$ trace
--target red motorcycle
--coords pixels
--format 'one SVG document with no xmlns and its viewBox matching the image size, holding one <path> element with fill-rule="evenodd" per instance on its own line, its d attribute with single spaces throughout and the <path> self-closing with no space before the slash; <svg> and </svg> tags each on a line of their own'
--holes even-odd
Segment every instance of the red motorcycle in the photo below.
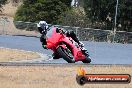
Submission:
<svg viewBox="0 0 132 88">
<path fill-rule="evenodd" d="M 53 50 L 53 51 L 58 57 L 62 58 L 68 62 L 69 63 L 74 63 L 78 61 L 82 61 L 84 63 L 89 63 L 91 62 L 91 58 L 90 60 L 89 55 L 87 51 L 86 50 L 82 50 L 82 46 L 81 48 L 71 37 L 66 37 L 66 36 L 65 34 L 56 32 L 56 27 L 50 27 L 53 28 L 49 30 L 47 34 L 47 40 L 46 38 L 47 44 L 47 48 Z"/>
</svg>

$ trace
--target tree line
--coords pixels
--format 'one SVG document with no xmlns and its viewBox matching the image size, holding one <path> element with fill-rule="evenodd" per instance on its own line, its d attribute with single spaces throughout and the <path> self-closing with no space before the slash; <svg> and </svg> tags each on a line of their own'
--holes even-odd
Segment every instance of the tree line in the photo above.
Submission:
<svg viewBox="0 0 132 88">
<path fill-rule="evenodd" d="M 103 24 L 104 23 L 107 27 L 107 29 L 112 29 L 112 28 L 114 25 L 115 16 L 115 12 L 117 1 L 117 0 L 111 0 L 113 1 L 109 0 L 84 0 L 85 4 L 84 3 L 84 7 L 87 17 L 93 22 L 91 23 L 98 22 L 99 22 Z M 119 29 L 117 30 L 124 31 L 132 31 L 132 0 L 118 0 L 119 3 L 118 5 L 117 14 L 117 22 L 116 27 Z"/>
<path fill-rule="evenodd" d="M 71 0 L 24 0 L 22 5 L 19 7 L 17 12 L 16 13 L 14 21 L 15 19 L 15 21 L 19 20 L 24 21 L 28 21 L 33 22 L 41 20 L 45 20 L 49 23 L 53 24 L 57 24 L 59 20 L 59 16 L 64 12 L 68 10 L 70 7 Z"/>
<path fill-rule="evenodd" d="M 98 28 L 106 30 L 113 30 L 115 17 L 115 12 L 117 0 L 112 0 L 114 1 L 108 0 L 77 0 L 79 5 L 77 6 L 79 7 L 71 7 L 71 4 L 72 0 L 23 0 L 23 4 L 19 7 L 14 18 L 15 21 L 20 21 L 18 20 L 25 21 L 36 22 L 40 20 L 45 20 L 50 24 L 56 24 L 72 26 L 87 27 Z M 132 1 L 130 0 L 119 0 L 119 2 L 117 12 L 117 24 L 116 22 L 117 31 L 125 31 L 132 32 Z M 0 3 L 0 9 L 2 6 L 8 0 L 1 0 Z"/>
</svg>

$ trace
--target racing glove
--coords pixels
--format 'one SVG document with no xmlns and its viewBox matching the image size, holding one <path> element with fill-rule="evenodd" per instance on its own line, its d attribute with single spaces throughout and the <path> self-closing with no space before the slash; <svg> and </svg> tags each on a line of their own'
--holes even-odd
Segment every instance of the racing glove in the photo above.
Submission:
<svg viewBox="0 0 132 88">
<path fill-rule="evenodd" d="M 65 34 L 65 31 L 61 28 L 56 28 L 56 32 L 58 33 Z"/>
<path fill-rule="evenodd" d="M 42 45 L 43 48 L 46 49 L 47 49 L 46 45 Z"/>
</svg>

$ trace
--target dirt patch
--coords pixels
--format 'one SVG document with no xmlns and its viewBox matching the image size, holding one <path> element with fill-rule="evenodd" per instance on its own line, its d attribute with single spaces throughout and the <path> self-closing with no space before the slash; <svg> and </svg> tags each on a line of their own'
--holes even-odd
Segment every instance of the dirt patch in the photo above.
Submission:
<svg viewBox="0 0 132 88">
<path fill-rule="evenodd" d="M 40 57 L 37 53 L 33 52 L 22 51 L 22 50 L 9 49 L 5 48 L 7 49 L 3 48 L 0 48 L 0 62 L 4 62 L 13 61 L 17 61 L 26 60 L 35 59 Z"/>
<path fill-rule="evenodd" d="M 18 29 L 14 26 L 13 17 L 5 16 L 0 16 L 0 34 L 9 35 L 21 35 L 34 36 L 39 36 L 40 34 L 36 31 L 29 31 Z"/>
<path fill-rule="evenodd" d="M 76 82 L 76 78 L 77 70 L 79 66 L 80 65 L 66 66 L 58 66 L 52 65 L 54 66 L 49 66 L 43 65 L 45 66 L 1 66 L 0 69 L 0 88 L 130 88 L 132 87 L 132 83 L 128 84 L 86 84 L 83 86 L 78 85 Z M 94 65 L 90 66 L 89 65 L 84 67 L 86 69 L 87 73 L 98 74 L 118 74 L 128 74 L 132 75 L 132 66 L 118 66 L 114 65 L 110 66 L 98 66 Z"/>
<path fill-rule="evenodd" d="M 11 0 L 8 0 L 8 3 L 7 4 L 3 6 L 2 14 L 5 15 L 9 16 L 14 17 L 18 7 L 20 6 L 20 4 L 18 5 L 14 5 Z"/>
<path fill-rule="evenodd" d="M 12 35 L 20 35 L 35 36 L 39 36 L 40 34 L 36 31 L 29 31 L 17 29 L 14 25 L 14 21 L 13 23 L 14 18 L 12 17 L 14 17 L 18 7 L 22 4 L 20 2 L 18 6 L 17 4 L 17 6 L 12 4 L 11 1 L 9 3 L 3 6 L 3 11 L 4 12 L 0 13 L 0 34 L 4 34 L 5 36 L 5 34 Z"/>
</svg>

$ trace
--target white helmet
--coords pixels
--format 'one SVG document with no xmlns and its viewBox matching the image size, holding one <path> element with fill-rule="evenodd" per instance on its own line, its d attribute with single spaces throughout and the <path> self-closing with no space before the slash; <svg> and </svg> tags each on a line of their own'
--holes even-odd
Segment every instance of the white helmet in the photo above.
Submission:
<svg viewBox="0 0 132 88">
<path fill-rule="evenodd" d="M 48 23 L 47 25 L 46 21 L 40 21 L 37 25 L 37 27 L 41 27 L 43 30 L 47 30 L 48 28 Z"/>
</svg>

